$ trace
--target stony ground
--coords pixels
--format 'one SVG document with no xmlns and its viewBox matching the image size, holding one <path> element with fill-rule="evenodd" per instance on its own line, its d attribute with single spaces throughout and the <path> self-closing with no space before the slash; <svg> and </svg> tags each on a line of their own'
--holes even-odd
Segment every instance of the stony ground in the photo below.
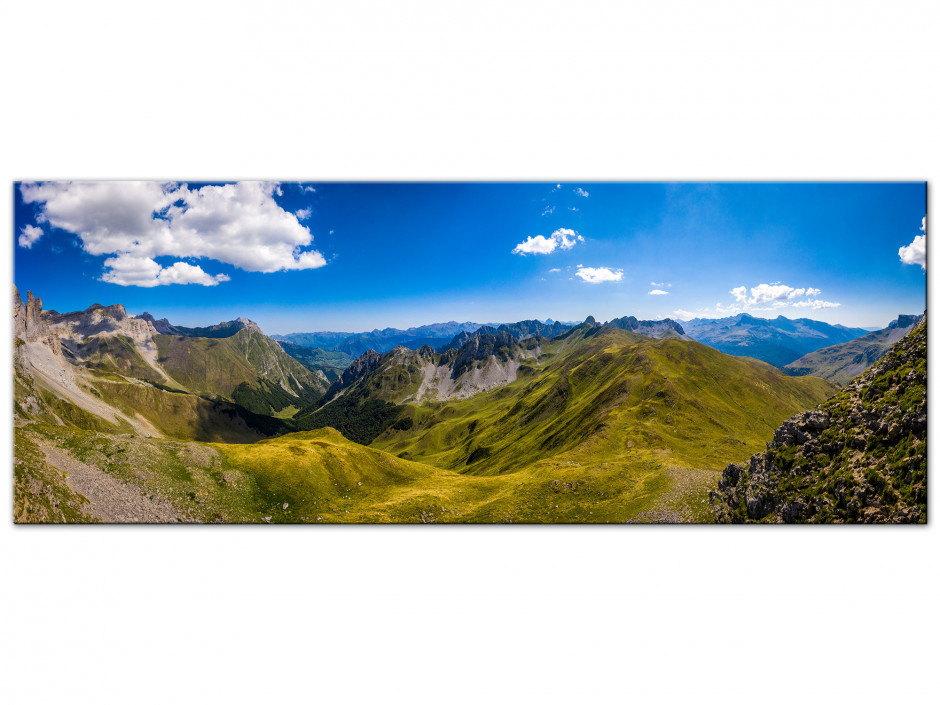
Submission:
<svg viewBox="0 0 940 705">
<path fill-rule="evenodd" d="M 708 507 L 707 491 L 717 480 L 720 475 L 712 471 L 675 466 L 668 466 L 665 471 L 670 483 L 669 489 L 657 498 L 650 509 L 640 513 L 632 520 L 626 523 L 709 523 L 710 515 Z"/>
<path fill-rule="evenodd" d="M 101 470 L 77 460 L 46 441 L 36 443 L 44 455 L 48 465 L 65 473 L 67 486 L 74 492 L 86 498 L 89 503 L 82 508 L 84 513 L 104 523 L 173 523 L 184 520 L 169 502 L 151 499 L 136 485 L 118 480 Z"/>
</svg>

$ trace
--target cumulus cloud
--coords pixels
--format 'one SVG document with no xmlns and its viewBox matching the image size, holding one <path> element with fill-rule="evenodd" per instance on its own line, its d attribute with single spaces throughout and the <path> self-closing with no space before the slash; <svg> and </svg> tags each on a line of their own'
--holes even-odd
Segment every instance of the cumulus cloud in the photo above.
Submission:
<svg viewBox="0 0 940 705">
<path fill-rule="evenodd" d="M 613 270 L 607 267 L 601 267 L 595 268 L 579 265 L 575 274 L 587 283 L 595 284 L 610 281 L 621 281 L 623 276 L 622 269 Z"/>
<path fill-rule="evenodd" d="M 562 271 L 558 268 L 553 268 L 549 270 L 548 269 L 548 273 L 556 273 Z"/>
<path fill-rule="evenodd" d="M 815 299 L 813 300 L 806 300 L 795 302 L 792 305 L 799 308 L 809 308 L 813 310 L 816 310 L 824 308 L 834 308 L 840 306 L 840 303 L 826 301 Z"/>
<path fill-rule="evenodd" d="M 648 292 L 649 295 L 668 295 L 669 293 L 670 292 L 659 289 L 654 289 Z"/>
<path fill-rule="evenodd" d="M 551 236 L 547 237 L 540 235 L 528 237 L 524 242 L 520 243 L 512 250 L 513 254 L 527 255 L 532 254 L 550 254 L 558 248 L 565 250 L 571 249 L 578 242 L 583 242 L 584 238 L 575 231 L 567 228 L 561 228 L 554 231 Z"/>
<path fill-rule="evenodd" d="M 920 228 L 923 234 L 915 236 L 911 244 L 901 247 L 898 253 L 903 264 L 919 265 L 926 271 L 926 215 L 922 220 L 922 224 Z"/>
<path fill-rule="evenodd" d="M 41 238 L 44 233 L 41 228 L 31 225 L 27 225 L 21 229 L 21 233 L 18 239 L 18 244 L 22 247 L 30 249 L 35 242 Z"/>
<path fill-rule="evenodd" d="M 656 283 L 658 282 L 650 282 L 650 286 L 660 288 L 666 287 L 667 288 L 671 288 L 672 284 L 670 283 L 662 282 Z"/>
<path fill-rule="evenodd" d="M 780 313 L 787 308 L 815 310 L 840 307 L 840 303 L 819 299 L 820 289 L 811 287 L 799 288 L 789 286 L 778 282 L 768 284 L 760 284 L 749 289 L 744 286 L 735 287 L 728 292 L 734 297 L 734 302 L 729 304 L 717 302 L 713 309 L 706 308 L 700 309 L 694 315 L 711 315 L 730 316 L 745 312 L 771 312 Z M 691 311 L 682 312 L 691 315 Z"/>
<path fill-rule="evenodd" d="M 164 268 L 150 258 L 121 255 L 105 261 L 106 270 L 101 280 L 123 286 L 131 286 L 150 287 L 174 284 L 197 284 L 205 286 L 214 286 L 223 281 L 228 281 L 229 277 L 225 274 L 209 275 L 199 266 L 180 261 Z"/>
<path fill-rule="evenodd" d="M 295 212 L 295 214 L 298 220 L 299 221 L 308 219 L 312 213 L 312 208 L 306 208 L 304 209 L 300 209 Z"/>
<path fill-rule="evenodd" d="M 165 268 L 155 262 L 155 257 L 204 258 L 226 263 L 247 271 L 264 273 L 317 268 L 327 264 L 321 253 L 308 248 L 313 240 L 309 229 L 300 223 L 300 215 L 284 211 L 273 198 L 281 192 L 277 182 L 245 182 L 191 189 L 185 184 L 146 182 L 49 182 L 22 184 L 23 201 L 40 205 L 38 221 L 77 235 L 85 251 L 93 255 L 110 255 L 102 280 L 124 285 L 155 286 L 136 282 L 217 284 L 228 279 L 209 275 L 200 268 L 180 261 Z"/>
<path fill-rule="evenodd" d="M 573 193 L 580 197 L 587 198 L 589 197 L 589 193 L 581 187 L 578 187 L 573 190 Z"/>
<path fill-rule="evenodd" d="M 671 315 L 681 320 L 690 320 L 697 317 L 697 314 L 683 309 L 676 309 Z"/>
</svg>

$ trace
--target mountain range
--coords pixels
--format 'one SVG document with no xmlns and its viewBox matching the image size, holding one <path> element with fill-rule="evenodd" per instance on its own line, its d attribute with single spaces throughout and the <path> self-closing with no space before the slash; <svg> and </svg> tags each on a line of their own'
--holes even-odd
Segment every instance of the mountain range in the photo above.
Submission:
<svg viewBox="0 0 940 705">
<path fill-rule="evenodd" d="M 465 330 L 457 323 L 442 344 L 364 351 L 345 365 L 339 353 L 272 339 L 246 318 L 198 328 L 179 327 L 147 314 L 129 316 L 122 305 L 100 306 L 65 314 L 42 310 L 42 300 L 14 292 L 14 514 L 16 521 L 351 522 L 660 522 L 729 520 L 710 491 L 728 496 L 727 465 L 759 453 L 787 419 L 838 399 L 839 388 L 818 376 L 794 376 L 754 358 L 730 355 L 692 339 L 687 326 L 674 320 L 643 321 L 627 315 L 601 324 L 591 317 L 576 325 L 531 320 Z M 922 521 L 917 480 L 878 500 L 896 507 L 877 515 L 887 521 Z M 884 387 L 884 398 L 904 412 L 897 422 L 906 430 L 909 389 Z M 852 521 L 868 515 L 825 514 L 821 507 L 812 517 Z M 921 368 L 892 368 L 892 386 Z M 792 337 L 810 337 L 811 324 L 792 325 Z M 297 345 L 308 358 L 304 365 L 285 351 Z M 809 520 L 811 514 L 787 514 L 782 520 Z M 443 329 L 412 329 L 412 333 L 440 335 Z M 872 446 L 871 457 L 880 462 L 882 446 Z M 740 327 L 762 328 L 744 318 Z M 869 396 L 859 402 L 863 419 Z M 871 383 L 882 390 L 883 376 Z"/>
<path fill-rule="evenodd" d="M 795 361 L 813 351 L 854 340 L 869 333 L 869 329 L 844 327 L 804 318 L 790 319 L 780 316 L 773 319 L 764 319 L 744 313 L 731 317 L 716 319 L 697 318 L 690 321 L 679 321 L 667 318 L 659 321 L 646 321 L 627 316 L 610 320 L 602 325 L 631 331 L 657 338 L 671 336 L 704 343 L 728 354 L 750 357 L 781 367 L 790 366 L 791 374 L 801 374 Z M 531 336 L 556 337 L 577 326 L 576 322 L 562 323 L 549 319 L 545 321 L 529 320 L 502 324 L 448 323 L 427 325 L 404 330 L 390 328 L 366 333 L 334 333 L 330 332 L 300 333 L 273 337 L 299 358 L 317 365 L 330 354 L 349 356 L 338 358 L 338 362 L 348 364 L 356 357 L 369 350 L 384 353 L 400 346 L 415 350 L 427 345 L 439 352 L 461 347 L 477 332 L 493 334 L 503 330 L 521 340 Z M 448 330 L 456 331 L 450 339 L 439 337 Z M 817 369 L 813 363 L 806 363 L 806 374 Z M 321 351 L 311 353 L 301 348 Z"/>
<path fill-rule="evenodd" d="M 758 318 L 746 313 L 741 313 L 735 316 L 718 319 L 697 319 L 681 322 L 686 333 L 694 339 L 728 354 L 753 357 L 780 367 L 791 363 L 804 355 L 820 348 L 848 341 L 868 333 L 866 329 L 841 326 L 808 319 L 790 319 L 780 316 L 773 319 Z"/>
</svg>

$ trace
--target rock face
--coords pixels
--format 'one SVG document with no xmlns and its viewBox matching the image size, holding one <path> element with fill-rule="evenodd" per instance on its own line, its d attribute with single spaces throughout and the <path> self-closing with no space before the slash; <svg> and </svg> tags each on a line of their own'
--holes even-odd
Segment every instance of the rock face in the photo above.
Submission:
<svg viewBox="0 0 940 705">
<path fill-rule="evenodd" d="M 329 400 L 335 397 L 341 392 L 351 386 L 356 382 L 378 368 L 384 356 L 373 350 L 368 350 L 353 361 L 342 374 L 331 386 L 323 399 Z"/>
<path fill-rule="evenodd" d="M 34 297 L 32 290 L 27 292 L 27 302 L 24 304 L 18 290 L 14 284 L 13 291 L 13 305 L 14 337 L 28 343 L 42 343 L 48 346 L 56 356 L 61 354 L 61 345 L 58 337 L 44 318 L 41 299 Z"/>
<path fill-rule="evenodd" d="M 747 464 L 728 464 L 710 497 L 718 522 L 762 522 L 781 523 L 828 522 L 911 523 L 926 522 L 927 381 L 926 372 L 927 325 L 925 313 L 916 327 L 889 350 L 874 367 L 853 380 L 843 391 L 815 409 L 792 417 L 777 429 L 765 452 L 753 455 Z"/>
<path fill-rule="evenodd" d="M 355 387 L 358 393 L 397 404 L 408 402 L 441 401 L 457 398 L 466 398 L 514 381 L 521 365 L 525 359 L 537 359 L 541 353 L 543 338 L 536 336 L 520 341 L 507 331 L 482 327 L 457 349 L 445 347 L 439 353 L 426 345 L 414 351 L 400 345 L 384 355 L 370 350 L 355 360 L 332 385 L 324 398 L 324 404 Z"/>
</svg>

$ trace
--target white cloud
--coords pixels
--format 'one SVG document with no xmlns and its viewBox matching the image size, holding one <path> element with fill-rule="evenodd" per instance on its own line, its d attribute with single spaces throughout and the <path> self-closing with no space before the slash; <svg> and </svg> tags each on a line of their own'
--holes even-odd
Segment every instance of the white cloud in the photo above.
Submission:
<svg viewBox="0 0 940 705">
<path fill-rule="evenodd" d="M 812 310 L 816 310 L 824 308 L 832 308 L 839 307 L 841 303 L 825 301 L 816 299 L 817 300 L 806 300 L 793 303 L 792 306 L 800 308 L 811 308 Z"/>
<path fill-rule="evenodd" d="M 548 205 L 550 206 L 546 206 L 541 215 L 543 216 L 550 215 L 554 212 L 556 206 L 552 205 Z"/>
<path fill-rule="evenodd" d="M 683 309 L 676 309 L 671 315 L 681 320 L 689 320 L 697 317 L 697 314 Z"/>
<path fill-rule="evenodd" d="M 579 208 L 575 206 L 571 206 L 568 210 L 574 212 L 579 212 L 580 210 Z"/>
<path fill-rule="evenodd" d="M 589 193 L 581 187 L 578 187 L 573 190 L 573 193 L 580 197 L 587 198 L 589 197 Z"/>
<path fill-rule="evenodd" d="M 44 232 L 41 228 L 31 225 L 27 225 L 21 229 L 21 233 L 18 239 L 18 244 L 23 247 L 30 249 L 33 244 L 41 238 Z"/>
<path fill-rule="evenodd" d="M 926 271 L 926 215 L 922 220 L 921 230 L 923 234 L 915 236 L 911 244 L 901 247 L 898 252 L 900 258 L 903 264 L 919 265 Z"/>
<path fill-rule="evenodd" d="M 556 230 L 547 238 L 541 235 L 529 236 L 524 242 L 520 243 L 512 250 L 513 254 L 525 255 L 530 254 L 550 254 L 557 248 L 565 250 L 571 249 L 578 242 L 583 242 L 584 238 L 575 231 L 567 228 L 561 228 Z"/>
<path fill-rule="evenodd" d="M 312 193 L 316 193 L 316 188 L 310 185 L 304 187 L 304 192 Z"/>
<path fill-rule="evenodd" d="M 790 294 L 798 290 L 778 282 L 773 284 L 762 284 L 751 288 L 751 298 L 748 303 L 755 304 L 762 304 L 790 297 Z"/>
<path fill-rule="evenodd" d="M 248 271 L 265 273 L 318 268 L 327 263 L 317 250 L 303 250 L 313 242 L 310 230 L 299 222 L 298 216 L 282 209 L 272 197 L 280 192 L 279 184 L 270 182 L 247 182 L 191 189 L 185 184 L 146 182 L 48 182 L 22 184 L 23 202 L 41 205 L 37 220 L 78 235 L 85 251 L 94 255 L 114 255 L 105 262 L 106 270 L 101 280 L 120 284 L 150 286 L 155 284 L 133 284 L 138 280 L 149 282 L 162 278 L 168 283 L 199 283 L 210 285 L 227 279 L 209 276 L 199 267 L 162 267 L 153 260 L 157 257 L 202 258 L 220 261 Z M 118 268 L 132 261 L 136 263 L 132 269 L 139 274 L 150 272 L 152 276 L 132 276 Z M 142 260 L 149 260 L 151 264 L 144 267 Z"/>
<path fill-rule="evenodd" d="M 229 277 L 225 274 L 209 275 L 199 267 L 180 261 L 164 268 L 150 258 L 127 255 L 120 255 L 105 261 L 106 271 L 101 280 L 123 286 L 155 287 L 160 285 L 181 284 L 197 284 L 205 286 L 214 286 L 223 281 L 228 281 Z"/>
<path fill-rule="evenodd" d="M 658 282 L 650 282 L 650 286 L 656 287 L 659 288 L 665 287 L 667 288 L 671 288 L 672 284 L 670 283 L 662 282 L 656 283 Z"/>
<path fill-rule="evenodd" d="M 541 235 L 530 236 L 523 242 L 518 244 L 512 251 L 513 254 L 519 254 L 523 255 L 532 254 L 549 254 L 556 249 L 557 244 L 553 239 L 545 237 Z"/>
<path fill-rule="evenodd" d="M 605 267 L 592 268 L 579 265 L 575 274 L 586 282 L 594 284 L 610 281 L 621 281 L 624 273 L 619 269 L 615 270 Z"/>
<path fill-rule="evenodd" d="M 549 270 L 548 269 L 548 273 L 556 273 L 562 271 L 558 268 L 553 268 Z"/>
<path fill-rule="evenodd" d="M 312 208 L 307 208 L 305 209 L 300 209 L 295 212 L 296 218 L 300 221 L 308 219 L 312 213 Z"/>
<path fill-rule="evenodd" d="M 670 292 L 659 289 L 654 289 L 648 292 L 649 295 L 668 295 L 669 293 Z"/>
<path fill-rule="evenodd" d="M 773 311 L 790 307 L 818 309 L 838 307 L 839 303 L 820 300 L 816 298 L 822 291 L 817 288 L 795 288 L 778 282 L 770 284 L 760 284 L 751 288 L 749 297 L 747 287 L 743 286 L 735 287 L 728 292 L 735 298 L 735 305 L 725 306 L 720 303 L 716 303 L 715 313 L 726 315 L 733 315 L 745 311 Z"/>
</svg>

